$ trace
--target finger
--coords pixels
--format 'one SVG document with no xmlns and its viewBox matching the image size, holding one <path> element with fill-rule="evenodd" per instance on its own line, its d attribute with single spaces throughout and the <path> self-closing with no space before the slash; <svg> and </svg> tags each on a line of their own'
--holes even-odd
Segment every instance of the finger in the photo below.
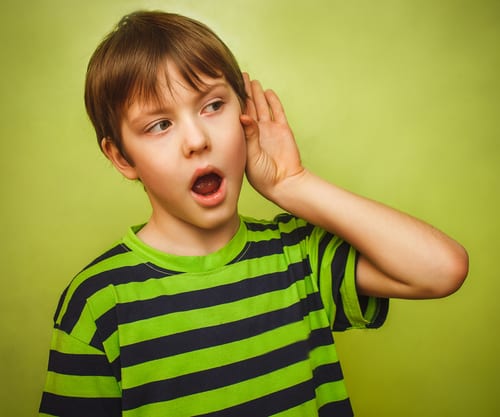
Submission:
<svg viewBox="0 0 500 417">
<path fill-rule="evenodd" d="M 248 115 L 249 116 L 253 119 L 257 120 L 257 114 L 253 100 L 251 98 L 247 98 L 245 105 L 245 109 L 244 114 Z"/>
<path fill-rule="evenodd" d="M 251 86 L 250 78 L 248 73 L 244 72 L 242 73 L 244 82 L 245 90 L 247 94 L 247 98 L 245 102 L 245 105 L 244 114 L 248 114 L 251 118 L 257 119 L 257 114 L 253 100 Z"/>
<path fill-rule="evenodd" d="M 284 108 L 277 94 L 272 90 L 268 90 L 264 93 L 268 104 L 270 108 L 273 119 L 275 121 L 282 124 L 286 124 L 288 123 L 285 112 Z"/>
<path fill-rule="evenodd" d="M 253 101 L 256 109 L 257 116 L 257 120 L 262 121 L 268 121 L 272 119 L 269 106 L 260 82 L 257 80 L 252 80 L 251 85 L 253 97 Z"/>
<path fill-rule="evenodd" d="M 242 73 L 244 84 L 245 91 L 248 97 L 251 98 L 252 96 L 252 94 L 250 82 L 250 77 L 248 73 L 246 72 L 242 72 Z"/>
</svg>

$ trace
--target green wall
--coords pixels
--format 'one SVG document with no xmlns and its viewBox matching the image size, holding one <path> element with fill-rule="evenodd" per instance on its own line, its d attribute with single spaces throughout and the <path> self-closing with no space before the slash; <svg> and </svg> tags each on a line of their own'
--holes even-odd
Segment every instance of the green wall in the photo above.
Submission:
<svg viewBox="0 0 500 417">
<path fill-rule="evenodd" d="M 120 178 L 100 154 L 83 108 L 82 91 L 86 62 L 98 42 L 124 13 L 140 8 L 157 8 L 184 13 L 207 22 L 232 48 L 244 69 L 281 94 L 307 167 L 342 186 L 410 212 L 445 230 L 468 247 L 471 259 L 470 275 L 461 291 L 446 299 L 430 301 L 393 301 L 390 317 L 382 330 L 336 335 L 352 400 L 358 417 L 492 417 L 500 415 L 498 392 L 500 310 L 495 296 L 500 293 L 499 255 L 500 215 L 500 3 L 495 1 L 363 0 L 350 1 L 234 0 L 195 1 L 7 0 L 1 4 L 0 150 L 2 230 L 0 308 L 0 358 L 1 364 L 0 415 L 22 417 L 35 415 L 45 373 L 53 312 L 59 295 L 75 272 L 125 232 L 126 226 L 146 220 L 149 212 L 142 188 Z M 277 210 L 247 187 L 242 194 L 241 212 L 268 217 Z"/>
</svg>

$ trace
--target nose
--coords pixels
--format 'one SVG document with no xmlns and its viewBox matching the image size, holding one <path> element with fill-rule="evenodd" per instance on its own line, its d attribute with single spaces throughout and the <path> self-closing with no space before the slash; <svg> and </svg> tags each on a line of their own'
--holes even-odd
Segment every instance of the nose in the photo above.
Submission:
<svg viewBox="0 0 500 417">
<path fill-rule="evenodd" d="M 189 157 L 197 153 L 199 153 L 209 149 L 210 145 L 210 141 L 209 136 L 202 124 L 194 120 L 190 120 L 183 123 L 183 142 L 182 146 L 183 152 L 186 157 Z"/>
</svg>

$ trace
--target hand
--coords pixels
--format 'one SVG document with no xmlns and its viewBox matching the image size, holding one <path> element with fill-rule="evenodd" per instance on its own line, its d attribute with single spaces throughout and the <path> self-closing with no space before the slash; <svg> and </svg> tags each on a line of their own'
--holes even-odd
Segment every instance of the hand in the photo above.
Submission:
<svg viewBox="0 0 500 417">
<path fill-rule="evenodd" d="M 293 133 L 287 121 L 283 107 L 277 95 L 271 90 L 263 91 L 260 83 L 256 80 L 251 81 L 247 73 L 243 73 L 248 97 L 245 110 L 240 119 L 247 139 L 247 154 L 246 175 L 251 185 L 260 193 L 274 202 L 273 194 L 277 187 L 286 180 L 296 176 L 304 171 L 300 159 L 299 152 L 294 139 Z"/>
</svg>

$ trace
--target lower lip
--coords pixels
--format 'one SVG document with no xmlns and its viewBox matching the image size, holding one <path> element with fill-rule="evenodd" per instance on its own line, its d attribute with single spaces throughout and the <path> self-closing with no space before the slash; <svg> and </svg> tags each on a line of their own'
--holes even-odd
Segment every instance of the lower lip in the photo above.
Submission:
<svg viewBox="0 0 500 417">
<path fill-rule="evenodd" d="M 214 207 L 220 204 L 225 200 L 226 194 L 226 180 L 222 179 L 219 189 L 215 192 L 211 194 L 207 195 L 203 195 L 195 193 L 196 192 L 191 191 L 192 196 L 197 203 L 204 207 Z"/>
</svg>

